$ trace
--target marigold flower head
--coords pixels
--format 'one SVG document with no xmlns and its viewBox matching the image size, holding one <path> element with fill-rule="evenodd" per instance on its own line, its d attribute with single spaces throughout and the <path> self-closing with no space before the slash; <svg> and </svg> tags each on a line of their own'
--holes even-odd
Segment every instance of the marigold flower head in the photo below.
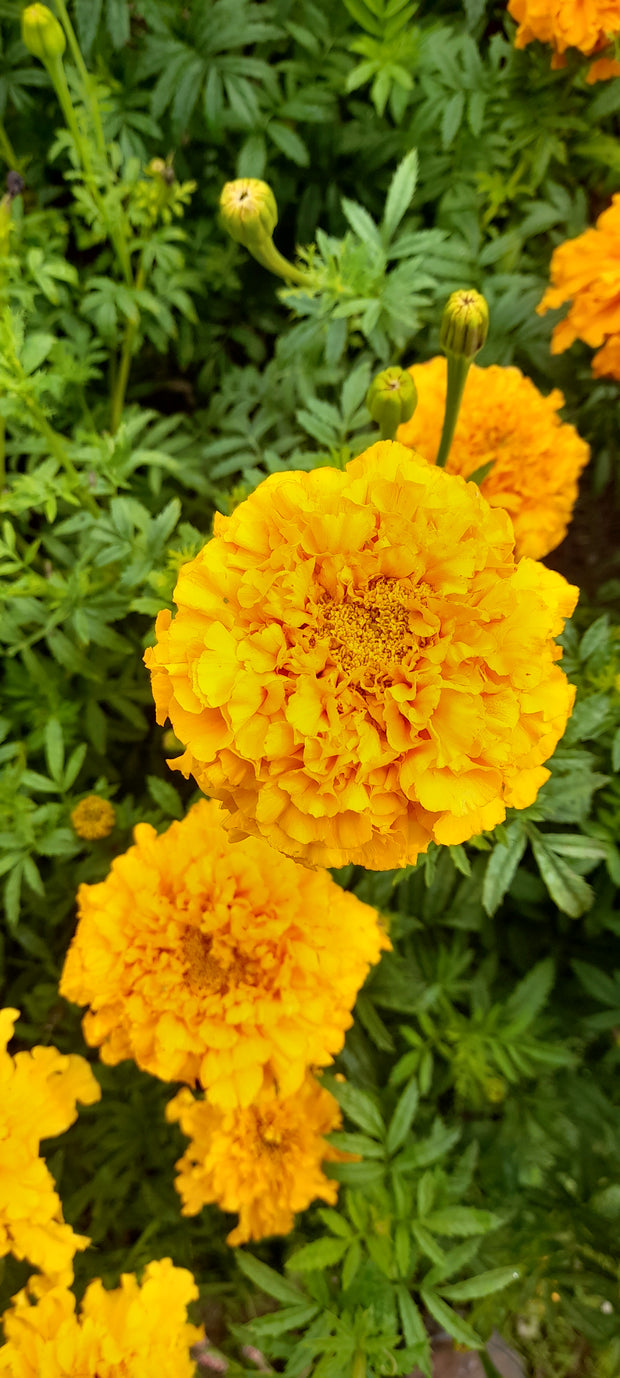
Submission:
<svg viewBox="0 0 620 1378">
<path fill-rule="evenodd" d="M 572 425 L 561 422 L 558 412 L 565 400 L 557 388 L 546 398 L 518 368 L 494 366 L 482 368 L 474 364 L 470 368 L 446 470 L 467 477 L 490 461 L 493 467 L 481 483 L 481 491 L 491 506 L 507 510 L 513 523 L 517 554 L 540 559 L 564 539 L 577 495 L 577 477 L 589 459 L 589 448 Z M 419 393 L 419 407 L 410 422 L 400 427 L 396 438 L 433 462 L 438 451 L 445 402 L 447 365 L 444 358 L 438 357 L 410 369 Z"/>
<path fill-rule="evenodd" d="M 554 250 L 551 262 L 551 284 L 537 309 L 540 315 L 551 309 L 557 309 L 568 301 L 573 302 L 565 318 L 554 328 L 551 347 L 552 353 L 563 353 L 578 338 L 599 350 L 592 360 L 593 372 L 598 376 L 610 376 L 620 379 L 620 192 L 613 196 L 611 205 L 598 217 L 595 229 L 591 227 L 575 238 L 564 242 Z"/>
<path fill-rule="evenodd" d="M 115 809 L 109 801 L 96 795 L 90 795 L 80 801 L 71 814 L 71 821 L 77 835 L 85 839 L 92 840 L 98 839 L 108 836 L 114 827 L 116 818 Z"/>
<path fill-rule="evenodd" d="M 212 1102 L 225 1108 L 250 1104 L 274 1080 L 284 1096 L 300 1087 L 309 1064 L 326 1065 L 342 1047 L 353 1004 L 370 967 L 390 943 L 379 926 L 377 912 L 337 886 L 327 872 L 309 870 L 277 855 L 260 839 L 231 844 L 215 803 L 202 801 L 159 837 L 150 825 L 140 823 L 134 831 L 135 845 L 115 860 L 105 882 L 79 887 L 79 924 L 65 964 L 59 990 L 70 1000 L 91 1005 L 83 1024 L 86 1041 L 100 1047 L 103 1060 L 112 1064 L 132 1056 L 140 1067 L 164 1079 L 202 1084 Z"/>
<path fill-rule="evenodd" d="M 48 1282 L 67 1284 L 73 1279 L 73 1260 L 76 1250 L 85 1248 L 90 1240 L 75 1233 L 63 1220 L 61 1204 L 48 1168 L 39 1154 L 40 1140 L 64 1132 L 77 1118 L 77 1102 L 92 1104 L 100 1098 L 100 1089 L 87 1062 L 78 1055 L 65 1056 L 52 1047 L 38 1047 L 11 1056 L 7 1049 L 19 1011 L 7 1008 L 0 1011 L 0 1259 L 9 1253 L 36 1266 Z"/>
<path fill-rule="evenodd" d="M 607 47 L 611 39 L 620 32 L 620 11 L 617 0 L 509 0 L 508 12 L 519 24 L 514 46 L 521 48 L 536 39 L 551 44 L 554 50 L 553 66 L 563 66 L 563 56 L 568 48 L 573 47 L 589 56 Z M 587 78 L 589 82 L 617 75 L 620 70 L 620 64 L 605 56 L 591 65 Z"/>
<path fill-rule="evenodd" d="M 334 1205 L 339 1184 L 326 1178 L 321 1169 L 321 1162 L 350 1159 L 327 1142 L 324 1136 L 341 1126 L 341 1116 L 337 1100 L 309 1074 L 296 1092 L 284 1099 L 272 1092 L 250 1107 L 223 1112 L 204 1100 L 196 1100 L 190 1091 L 184 1088 L 166 1108 L 167 1119 L 178 1122 L 191 1143 L 177 1165 L 179 1173 L 175 1184 L 183 1202 L 183 1215 L 196 1215 L 205 1205 L 216 1202 L 222 1210 L 239 1213 L 239 1223 L 226 1240 L 231 1246 L 277 1234 L 288 1234 L 293 1227 L 295 1213 L 305 1209 L 316 1197 Z"/>
<path fill-rule="evenodd" d="M 119 1288 L 107 1291 L 98 1279 L 88 1285 L 77 1316 L 75 1297 L 67 1288 L 53 1287 L 34 1306 L 24 1290 L 13 1298 L 12 1308 L 1 1318 L 7 1342 L 0 1348 L 0 1374 L 18 1378 L 76 1378 L 91 1375 L 101 1378 L 179 1378 L 193 1378 L 195 1367 L 189 1348 L 204 1337 L 203 1329 L 187 1323 L 187 1305 L 199 1296 L 191 1272 L 174 1266 L 169 1258 L 147 1264 L 140 1284 L 133 1273 L 122 1275 Z"/>
<path fill-rule="evenodd" d="M 215 516 L 215 537 L 181 570 L 175 592 L 178 614 L 159 613 L 156 646 L 146 652 L 159 722 L 168 718 L 188 750 L 172 763 L 225 803 L 234 830 L 262 835 L 279 850 L 318 864 L 338 866 L 351 861 L 379 871 L 412 863 L 431 841 L 453 844 L 493 827 L 504 818 L 506 806 L 526 807 L 549 774 L 543 766 L 564 730 L 575 692 L 555 662 L 562 654 L 554 642 L 578 595 L 561 576 L 528 559 L 515 563 L 513 530 L 506 512 L 490 507 L 476 486 L 434 467 L 400 443 L 380 441 L 340 471 L 328 468 L 271 475 L 229 517 Z"/>
</svg>

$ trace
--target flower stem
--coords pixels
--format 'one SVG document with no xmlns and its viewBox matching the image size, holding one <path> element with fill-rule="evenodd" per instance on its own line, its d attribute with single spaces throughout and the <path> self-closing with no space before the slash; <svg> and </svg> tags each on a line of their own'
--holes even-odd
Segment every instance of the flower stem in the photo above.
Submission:
<svg viewBox="0 0 620 1378">
<path fill-rule="evenodd" d="M 438 453 L 435 461 L 436 467 L 445 467 L 451 446 L 458 417 L 466 381 L 470 366 L 471 360 L 464 357 L 447 353 L 447 386 L 444 419 Z"/>
<path fill-rule="evenodd" d="M 121 350 L 119 364 L 115 379 L 111 402 L 111 410 L 110 429 L 112 434 L 116 433 L 120 424 L 128 382 L 135 339 L 139 324 L 139 314 L 135 319 L 128 322 L 126 327 Z M 142 262 L 136 275 L 135 290 L 140 291 L 144 288 L 146 276 L 144 265 Z"/>
<path fill-rule="evenodd" d="M 270 271 L 288 281 L 304 286 L 313 286 L 313 281 L 311 276 L 289 262 L 276 248 L 272 241 L 265 236 L 264 243 L 259 247 L 252 246 L 250 250 L 257 261 Z"/>
</svg>

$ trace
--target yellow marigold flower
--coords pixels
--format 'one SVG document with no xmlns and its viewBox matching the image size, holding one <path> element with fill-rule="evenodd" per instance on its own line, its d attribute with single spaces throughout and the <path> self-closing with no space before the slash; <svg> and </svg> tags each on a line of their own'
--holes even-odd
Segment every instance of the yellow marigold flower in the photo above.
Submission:
<svg viewBox="0 0 620 1378">
<path fill-rule="evenodd" d="M 61 1204 L 48 1168 L 39 1154 L 40 1140 L 63 1133 L 77 1118 L 77 1102 L 91 1104 L 100 1098 L 100 1089 L 87 1062 L 78 1055 L 65 1056 L 52 1047 L 37 1047 L 12 1056 L 6 1051 L 19 1011 L 7 1008 L 0 1011 L 0 1259 L 9 1253 L 38 1267 L 47 1279 L 66 1285 L 72 1281 L 74 1253 L 89 1243 L 88 1238 L 76 1234 L 63 1220 Z"/>
<path fill-rule="evenodd" d="M 379 871 L 412 863 L 431 841 L 456 844 L 502 821 L 507 806 L 529 806 L 548 774 L 542 763 L 552 754 L 572 708 L 574 691 L 555 662 L 562 653 L 554 643 L 578 596 L 561 576 L 528 559 L 515 563 L 513 530 L 506 512 L 490 507 L 476 486 L 432 466 L 401 444 L 384 440 L 338 471 L 330 468 L 270 475 L 228 518 L 216 514 L 213 540 L 181 570 L 175 592 L 178 614 L 159 613 L 156 646 L 146 652 L 160 724 L 168 717 L 187 750 L 174 764 L 224 803 L 237 832 L 263 835 L 275 848 L 313 863 L 335 866 L 351 861 Z"/>
<path fill-rule="evenodd" d="M 279 856 L 263 841 L 251 839 L 233 845 L 221 823 L 218 805 L 203 800 L 159 837 L 150 825 L 140 823 L 134 831 L 135 845 L 115 860 L 105 882 L 79 887 L 79 924 L 65 964 L 59 990 L 70 1000 L 91 1005 L 83 1024 L 87 1042 L 100 1047 L 103 1060 L 112 1064 L 132 1056 L 140 1067 L 164 1079 L 202 1084 L 212 1102 L 225 1108 L 250 1104 L 273 1079 L 284 1096 L 298 1089 L 310 1064 L 325 1065 L 341 1049 L 355 999 L 370 967 L 390 943 L 379 926 L 377 912 L 337 886 L 327 872 L 309 870 Z"/>
<path fill-rule="evenodd" d="M 613 196 L 611 205 L 599 216 L 595 228 L 591 227 L 575 238 L 564 242 L 554 250 L 551 262 L 551 284 L 537 309 L 540 315 L 551 309 L 556 309 L 569 301 L 573 302 L 567 315 L 553 330 L 551 353 L 563 353 L 578 338 L 599 350 L 592 360 L 593 372 L 599 376 L 610 376 L 620 379 L 620 192 Z"/>
<path fill-rule="evenodd" d="M 195 1367 L 189 1348 L 204 1337 L 203 1329 L 187 1323 L 187 1305 L 199 1296 L 191 1272 L 174 1266 L 169 1258 L 147 1264 L 140 1285 L 133 1274 L 122 1274 L 120 1288 L 107 1291 L 98 1279 L 88 1285 L 77 1316 L 75 1296 L 66 1288 L 54 1287 L 33 1305 L 25 1290 L 13 1298 L 12 1307 L 2 1318 L 6 1342 L 0 1349 L 0 1375 L 15 1378 L 75 1378 L 92 1374 L 99 1378 L 135 1378 L 193 1378 Z"/>
<path fill-rule="evenodd" d="M 509 0 L 508 12 L 519 24 L 514 45 L 520 49 L 535 39 L 552 45 L 554 52 L 552 67 L 564 66 L 566 60 L 564 54 L 570 46 L 589 56 L 607 47 L 611 39 L 620 32 L 620 11 L 617 0 Z M 620 64 L 604 56 L 591 65 L 587 78 L 589 82 L 617 75 L 620 71 Z"/>
<path fill-rule="evenodd" d="M 203 1100 L 196 1100 L 190 1091 L 184 1088 L 166 1108 L 167 1119 L 178 1122 L 192 1142 L 176 1166 L 179 1173 L 175 1184 L 183 1202 L 183 1215 L 196 1215 L 205 1205 L 216 1202 L 222 1210 L 239 1213 L 239 1223 L 226 1239 L 230 1246 L 292 1231 L 295 1213 L 303 1210 L 316 1198 L 334 1205 L 339 1184 L 326 1178 L 321 1169 L 322 1162 L 351 1159 L 327 1143 L 324 1136 L 342 1125 L 338 1101 L 309 1073 L 297 1091 L 284 1099 L 272 1093 L 251 1107 L 224 1112 Z"/>
<path fill-rule="evenodd" d="M 98 839 L 108 836 L 114 827 L 116 815 L 113 805 L 107 800 L 96 795 L 89 795 L 81 801 L 71 813 L 71 821 L 78 836 L 90 840 Z"/>
<path fill-rule="evenodd" d="M 565 404 L 562 393 L 557 389 L 544 398 L 531 380 L 514 367 L 491 366 L 484 368 L 471 364 L 446 469 L 466 477 L 491 460 L 494 466 L 481 484 L 481 491 L 491 506 L 506 509 L 513 523 L 517 554 L 539 559 L 563 541 L 577 495 L 577 477 L 589 459 L 589 448 L 572 425 L 562 423 L 557 411 Z M 445 402 L 447 364 L 442 356 L 409 369 L 419 392 L 419 405 L 412 419 L 398 430 L 396 438 L 433 462 L 438 450 Z"/>
</svg>

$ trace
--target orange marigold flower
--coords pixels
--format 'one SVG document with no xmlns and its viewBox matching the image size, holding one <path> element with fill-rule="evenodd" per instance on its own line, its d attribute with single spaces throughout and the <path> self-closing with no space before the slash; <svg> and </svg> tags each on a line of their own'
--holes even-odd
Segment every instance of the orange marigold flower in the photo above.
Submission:
<svg viewBox="0 0 620 1378">
<path fill-rule="evenodd" d="M 173 764 L 223 801 L 238 832 L 264 835 L 279 851 L 333 867 L 351 861 L 379 871 L 412 863 L 431 841 L 453 844 L 493 827 L 505 817 L 506 806 L 526 807 L 549 774 L 542 764 L 553 752 L 572 708 L 574 691 L 555 662 L 562 653 L 554 642 L 578 594 L 560 575 L 527 558 L 515 563 L 513 530 L 506 512 L 490 507 L 476 486 L 434 467 L 399 443 L 384 440 L 338 471 L 330 468 L 270 475 L 229 517 L 215 516 L 215 537 L 181 570 L 175 592 L 178 614 L 159 613 L 156 646 L 146 653 L 160 723 L 169 718 L 188 751 Z"/>
<path fill-rule="evenodd" d="M 107 800 L 96 795 L 90 795 L 80 801 L 70 815 L 72 824 L 77 835 L 88 840 L 100 839 L 109 835 L 115 825 L 116 815 L 113 805 Z"/>
<path fill-rule="evenodd" d="M 274 1079 L 284 1096 L 300 1088 L 308 1065 L 326 1065 L 342 1047 L 357 993 L 370 967 L 390 944 L 379 924 L 377 912 L 337 886 L 327 872 L 309 870 L 279 856 L 263 841 L 251 839 L 233 845 L 221 823 L 219 806 L 203 800 L 159 837 L 150 825 L 140 823 L 134 831 L 135 845 L 115 860 L 105 882 L 79 887 L 79 924 L 65 963 L 59 990 L 70 1000 L 91 1005 L 83 1024 L 86 1039 L 111 1065 L 132 1056 L 140 1067 L 162 1078 L 202 1084 L 213 1103 L 226 1108 L 250 1104 Z"/>
<path fill-rule="evenodd" d="M 277 1234 L 288 1234 L 293 1227 L 295 1214 L 305 1209 L 316 1197 L 334 1205 L 339 1184 L 326 1178 L 321 1169 L 321 1162 L 350 1160 L 350 1156 L 329 1145 L 324 1136 L 342 1125 L 339 1105 L 333 1096 L 309 1073 L 297 1091 L 284 1099 L 273 1093 L 247 1108 L 223 1112 L 204 1100 L 196 1100 L 190 1091 L 184 1088 L 166 1108 L 167 1119 L 178 1122 L 191 1143 L 177 1165 L 179 1173 L 175 1184 L 183 1202 L 183 1215 L 196 1215 L 205 1205 L 216 1202 L 222 1210 L 239 1213 L 239 1222 L 226 1239 L 231 1246 Z"/>
<path fill-rule="evenodd" d="M 551 347 L 553 353 L 563 353 L 578 338 L 599 350 L 592 360 L 593 372 L 599 376 L 610 376 L 620 379 L 620 192 L 613 196 L 611 205 L 598 217 L 595 229 L 591 227 L 575 238 L 564 242 L 554 250 L 551 262 L 551 284 L 537 309 L 540 315 L 551 309 L 556 309 L 569 301 L 573 302 L 566 316 L 554 329 Z"/>
<path fill-rule="evenodd" d="M 490 506 L 506 509 L 513 523 L 517 554 L 539 559 L 560 544 L 565 535 L 577 494 L 577 477 L 589 459 L 589 448 L 572 425 L 562 423 L 557 411 L 564 405 L 563 395 L 557 388 L 547 398 L 516 367 L 480 367 L 471 365 L 446 470 L 467 477 L 490 460 L 494 465 L 480 487 Z M 418 390 L 419 404 L 411 420 L 399 428 L 396 438 L 434 462 L 439 447 L 446 392 L 447 363 L 441 356 L 409 369 Z"/>
<path fill-rule="evenodd" d="M 61 1286 L 51 1289 L 33 1306 L 26 1291 L 19 1292 L 2 1319 L 6 1342 L 0 1349 L 0 1374 L 13 1378 L 76 1378 L 80 1375 L 94 1375 L 98 1378 L 146 1378 L 156 1374 L 158 1378 L 193 1378 L 196 1369 L 189 1348 L 204 1337 L 203 1329 L 187 1323 L 187 1305 L 199 1296 L 191 1272 L 174 1266 L 169 1258 L 147 1264 L 140 1284 L 133 1274 L 122 1274 L 119 1288 L 107 1291 L 98 1279 L 88 1285 L 77 1316 L 74 1294 Z"/>
<path fill-rule="evenodd" d="M 620 32 L 620 11 L 617 0 L 509 0 L 508 12 L 519 24 L 514 46 L 522 48 L 535 39 L 552 45 L 554 49 L 553 66 L 564 65 L 560 58 L 570 46 L 589 56 L 607 47 L 611 38 Z M 606 57 L 592 64 L 586 79 L 590 82 L 617 74 L 618 64 Z"/>
<path fill-rule="evenodd" d="M 61 1204 L 50 1173 L 39 1153 L 41 1139 L 57 1135 L 65 1131 L 77 1118 L 77 1102 L 91 1104 L 100 1098 L 100 1089 L 87 1062 L 78 1055 L 65 1056 L 52 1047 L 37 1047 L 12 1056 L 6 1051 L 19 1011 L 9 1008 L 0 1010 L 0 1259 L 9 1253 L 36 1266 L 49 1282 L 67 1284 L 73 1279 L 73 1260 L 76 1250 L 86 1248 L 88 1237 L 77 1235 L 63 1220 Z"/>
</svg>

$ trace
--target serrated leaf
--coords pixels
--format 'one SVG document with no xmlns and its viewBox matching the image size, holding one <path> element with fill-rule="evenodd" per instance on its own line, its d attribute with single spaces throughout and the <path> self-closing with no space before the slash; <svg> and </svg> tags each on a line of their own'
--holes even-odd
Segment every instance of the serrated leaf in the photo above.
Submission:
<svg viewBox="0 0 620 1378">
<path fill-rule="evenodd" d="M 162 810 L 167 815 L 177 820 L 181 820 L 184 816 L 184 807 L 176 789 L 170 782 L 154 776 L 150 775 L 147 778 L 147 785 L 149 793 L 154 801 Z"/>
<path fill-rule="evenodd" d="M 397 228 L 410 205 L 416 188 L 418 173 L 418 158 L 417 149 L 412 149 L 400 162 L 392 178 L 386 200 L 382 224 L 383 239 L 386 244 L 390 243 Z"/>
<path fill-rule="evenodd" d="M 509 1267 L 503 1267 L 486 1271 L 474 1277 L 440 1289 L 442 1297 L 458 1302 L 473 1300 L 489 1295 L 504 1288 L 520 1277 L 518 1271 Z"/>
<path fill-rule="evenodd" d="M 293 1306 L 265 1315 L 253 1318 L 247 1325 L 245 1331 L 245 1336 L 253 1342 L 270 1339 L 293 1329 L 302 1328 L 312 1321 L 317 1314 L 318 1308 L 316 1304 L 310 1303 L 302 1305 Z"/>
<path fill-rule="evenodd" d="M 555 973 L 555 965 L 552 958 L 547 958 L 537 964 L 517 986 L 506 1003 L 505 1014 L 512 1034 L 521 1033 L 529 1026 L 545 1004 L 554 981 Z"/>
<path fill-rule="evenodd" d="M 428 1343 L 428 1337 L 422 1316 L 408 1289 L 404 1286 L 398 1286 L 397 1291 L 397 1299 L 403 1328 L 403 1332 L 407 1346 L 422 1342 Z"/>
<path fill-rule="evenodd" d="M 468 1207 L 455 1205 L 432 1212 L 425 1217 L 424 1226 L 435 1233 L 448 1236 L 467 1237 L 484 1233 L 495 1228 L 501 1224 L 500 1218 L 492 1212 Z"/>
<path fill-rule="evenodd" d="M 318 1214 L 324 1225 L 329 1229 L 337 1236 L 351 1241 L 352 1233 L 351 1227 L 345 1218 L 337 1211 L 330 1208 L 320 1208 Z"/>
<path fill-rule="evenodd" d="M 465 97 L 463 92 L 456 92 L 445 104 L 441 125 L 441 139 L 442 149 L 446 151 L 451 146 L 463 120 Z"/>
<path fill-rule="evenodd" d="M 386 1146 L 388 1154 L 393 1154 L 402 1146 L 408 1134 L 418 1106 L 419 1098 L 417 1079 L 412 1079 L 402 1092 L 389 1125 L 386 1140 Z"/>
<path fill-rule="evenodd" d="M 381 1114 L 375 1102 L 367 1092 L 349 1082 L 338 1081 L 335 1077 L 323 1076 L 323 1083 L 334 1096 L 349 1119 L 356 1124 L 373 1138 L 383 1139 L 384 1126 Z"/>
<path fill-rule="evenodd" d="M 552 898 L 560 910 L 574 918 L 580 917 L 591 907 L 594 897 L 591 888 L 583 878 L 573 871 L 563 859 L 547 848 L 540 833 L 531 838 L 533 853 L 543 880 Z"/>
<path fill-rule="evenodd" d="M 309 1244 L 296 1251 L 286 1262 L 286 1268 L 293 1271 L 316 1271 L 334 1265 L 343 1257 L 349 1246 L 347 1240 L 330 1237 L 324 1237 Z"/>
<path fill-rule="evenodd" d="M 443 1329 L 447 1331 L 458 1343 L 466 1345 L 473 1349 L 481 1349 L 484 1343 L 471 1326 L 434 1292 L 426 1289 L 421 1289 L 421 1297 L 426 1308 Z"/>
<path fill-rule="evenodd" d="M 62 786 L 64 761 L 64 744 L 62 727 L 58 719 L 53 717 L 46 722 L 44 738 L 46 760 L 50 776 L 58 784 Z"/>
<path fill-rule="evenodd" d="M 620 972 L 616 980 L 599 968 L 582 961 L 574 960 L 571 964 L 575 973 L 585 990 L 598 1001 L 615 1009 L 620 1008 Z"/>
<path fill-rule="evenodd" d="M 383 247 L 378 229 L 368 211 L 358 203 L 342 196 L 341 203 L 344 215 L 354 232 L 362 242 L 366 244 L 378 254 L 383 261 Z"/>
<path fill-rule="evenodd" d="M 342 1272 L 342 1288 L 345 1292 L 351 1284 L 362 1262 L 362 1253 L 361 1246 L 358 1240 L 354 1240 L 351 1244 L 345 1257 Z"/>
<path fill-rule="evenodd" d="M 284 1277 L 252 1255 L 238 1249 L 236 1253 L 236 1261 L 242 1272 L 263 1292 L 286 1305 L 299 1305 L 306 1302 L 304 1294 Z"/>
<path fill-rule="evenodd" d="M 517 820 L 506 829 L 507 844 L 496 844 L 487 864 L 482 891 L 482 902 L 486 913 L 492 916 L 497 910 L 510 886 L 527 845 L 527 836 L 523 824 Z"/>
</svg>

